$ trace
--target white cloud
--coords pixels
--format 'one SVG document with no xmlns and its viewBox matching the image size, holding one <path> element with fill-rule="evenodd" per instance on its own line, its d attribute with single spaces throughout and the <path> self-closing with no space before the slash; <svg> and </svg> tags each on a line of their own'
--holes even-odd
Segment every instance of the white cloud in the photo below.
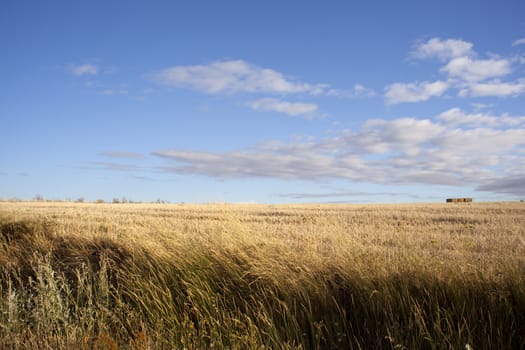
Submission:
<svg viewBox="0 0 525 350">
<path fill-rule="evenodd" d="M 373 89 L 368 88 L 360 84 L 355 84 L 354 87 L 354 93 L 357 95 L 364 95 L 368 96 L 376 94 L 375 93 L 373 90 Z"/>
<path fill-rule="evenodd" d="M 128 90 L 124 89 L 117 89 L 119 90 L 111 89 L 106 89 L 101 91 L 101 94 L 105 96 L 122 95 L 126 95 L 128 94 Z"/>
<path fill-rule="evenodd" d="M 459 39 L 452 39 L 442 40 L 439 38 L 433 38 L 424 43 L 418 43 L 415 48 L 411 53 L 413 57 L 421 59 L 433 58 L 435 57 L 443 61 L 458 57 L 472 56 L 474 53 L 472 49 L 473 44 Z"/>
<path fill-rule="evenodd" d="M 434 142 L 442 135 L 444 127 L 427 119 L 401 118 L 390 121 L 379 119 L 373 119 L 366 121 L 363 125 L 363 129 L 359 138 L 361 144 L 367 145 L 364 149 L 371 153 L 401 152 L 404 154 L 415 155 L 419 152 L 422 145 Z"/>
<path fill-rule="evenodd" d="M 276 154 L 272 152 L 256 150 L 231 152 L 227 153 L 197 152 L 174 150 L 154 152 L 154 155 L 185 164 L 160 168 L 165 171 L 186 174 L 196 174 L 220 178 L 271 177 L 285 179 L 297 179 L 300 172 L 305 179 L 317 179 L 329 176 L 333 166 L 333 160 L 326 155 L 310 153 L 295 154 L 291 153 Z"/>
<path fill-rule="evenodd" d="M 456 78 L 465 81 L 472 82 L 476 82 L 491 78 L 495 78 L 505 76 L 511 72 L 511 62 L 506 59 L 490 59 L 484 60 L 472 59 L 469 57 L 457 57 L 449 61 L 443 68 L 442 66 L 441 71 L 445 72 L 452 78 Z"/>
<path fill-rule="evenodd" d="M 502 79 L 512 73 L 512 63 L 522 61 L 522 57 L 504 58 L 490 53 L 488 59 L 480 59 L 473 49 L 473 44 L 459 39 L 451 39 L 443 40 L 439 38 L 432 38 L 426 42 L 417 44 L 412 52 L 411 56 L 419 59 L 438 58 L 443 64 L 439 71 L 447 75 L 447 81 L 437 81 L 433 83 L 422 82 L 403 83 L 399 82 L 385 86 L 385 97 L 386 103 L 391 104 L 405 102 L 416 102 L 428 100 L 431 96 L 440 96 L 448 89 L 458 89 L 458 97 L 472 97 L 495 96 L 499 97 L 520 95 L 525 92 L 525 83 L 523 78 L 515 81 L 502 81 Z M 521 38 L 513 44 L 521 44 Z"/>
<path fill-rule="evenodd" d="M 470 84 L 468 87 L 467 93 L 471 96 L 479 97 L 484 96 L 508 96 L 519 95 L 525 92 L 525 79 L 521 79 L 515 82 L 505 82 L 495 81 L 483 83 L 478 83 Z"/>
<path fill-rule="evenodd" d="M 350 94 L 351 97 L 372 97 L 376 95 L 375 91 L 371 88 L 366 87 L 360 84 L 355 84 Z"/>
<path fill-rule="evenodd" d="M 376 92 L 372 88 L 366 87 L 361 84 L 355 84 L 352 89 L 346 90 L 342 90 L 330 89 L 326 90 L 325 94 L 329 96 L 343 97 L 348 98 L 367 98 L 376 96 Z"/>
<path fill-rule="evenodd" d="M 120 158 L 139 159 L 144 159 L 145 157 L 143 154 L 134 152 L 124 151 L 113 151 L 110 150 L 106 151 L 102 151 L 98 153 L 98 155 L 107 157 L 116 158 Z"/>
<path fill-rule="evenodd" d="M 454 152 L 456 157 L 460 156 L 472 161 L 475 159 L 482 165 L 489 161 L 489 156 L 501 156 L 508 153 L 510 155 L 514 149 L 525 147 L 525 128 L 523 125 L 518 128 L 501 129 L 486 127 L 480 127 L 468 129 L 454 129 L 442 136 L 439 142 L 440 148 L 447 148 L 450 152 Z M 480 167 L 472 165 L 471 170 Z M 496 165 L 493 162 L 489 165 Z"/>
<path fill-rule="evenodd" d="M 78 166 L 77 168 L 89 170 L 103 170 L 110 171 L 129 172 L 140 171 L 145 169 L 144 167 L 132 164 L 128 164 L 111 162 L 104 162 L 95 161 L 91 162 L 84 162 L 83 165 Z"/>
<path fill-rule="evenodd" d="M 128 94 L 128 90 L 124 89 L 117 90 L 113 89 L 105 89 L 100 92 L 102 95 L 107 96 L 122 95 L 126 95 Z"/>
<path fill-rule="evenodd" d="M 511 185 L 520 182 L 504 181 L 510 177 L 522 174 L 525 166 L 525 117 L 496 116 L 478 114 L 469 114 L 454 108 L 437 115 L 434 119 L 401 118 L 392 120 L 377 119 L 366 121 L 358 131 L 342 131 L 335 135 L 321 139 L 311 139 L 288 142 L 271 142 L 246 149 L 223 153 L 211 152 L 197 152 L 177 149 L 160 151 L 153 153 L 173 163 L 160 169 L 167 172 L 201 175 L 222 178 L 262 177 L 319 181 L 335 178 L 383 184 L 430 184 L 464 186 L 469 185 L 484 189 L 501 187 L 510 194 L 520 191 Z"/>
<path fill-rule="evenodd" d="M 329 86 L 325 84 L 311 84 L 300 82 L 285 76 L 283 74 L 271 69 L 265 68 L 250 64 L 242 60 L 231 60 L 229 61 L 220 61 L 205 65 L 177 66 L 163 70 L 154 75 L 154 79 L 159 82 L 168 85 L 180 87 L 185 87 L 212 94 L 223 93 L 236 93 L 240 92 L 259 93 L 275 93 L 286 94 L 293 93 L 324 94 L 329 90 Z"/>
<path fill-rule="evenodd" d="M 493 116 L 486 115 L 481 113 L 471 114 L 466 114 L 459 108 L 452 108 L 438 115 L 437 118 L 442 121 L 449 125 L 454 126 L 464 125 L 475 126 L 479 126 L 483 125 L 494 126 L 497 124 L 497 118 Z"/>
<path fill-rule="evenodd" d="M 91 64 L 83 64 L 81 65 L 71 65 L 67 68 L 71 73 L 77 76 L 88 75 L 97 75 L 100 69 L 96 66 Z"/>
<path fill-rule="evenodd" d="M 463 127 L 478 128 L 483 127 L 488 128 L 503 129 L 519 127 L 525 127 L 525 116 L 511 116 L 504 114 L 499 116 L 495 116 L 490 114 L 478 113 L 466 113 L 459 108 L 452 108 L 436 116 L 436 119 L 443 122 L 447 125 L 453 127 Z"/>
<path fill-rule="evenodd" d="M 310 103 L 289 102 L 273 98 L 265 98 L 257 100 L 246 103 L 253 109 L 259 111 L 273 111 L 287 114 L 291 116 L 297 116 L 301 115 L 310 118 L 312 118 L 318 107 L 316 104 Z"/>
<path fill-rule="evenodd" d="M 471 106 L 476 110 L 480 110 L 490 108 L 494 106 L 493 104 L 479 103 L 471 103 Z"/>
<path fill-rule="evenodd" d="M 521 38 L 517 40 L 515 40 L 512 44 L 512 46 L 524 45 L 525 43 L 525 38 Z"/>
<path fill-rule="evenodd" d="M 414 102 L 425 101 L 432 97 L 440 96 L 448 89 L 448 85 L 445 81 L 438 81 L 432 82 L 426 82 L 428 81 L 411 83 L 396 83 L 389 85 L 385 88 L 386 91 L 385 96 L 387 104 L 394 104 L 404 102 Z"/>
</svg>

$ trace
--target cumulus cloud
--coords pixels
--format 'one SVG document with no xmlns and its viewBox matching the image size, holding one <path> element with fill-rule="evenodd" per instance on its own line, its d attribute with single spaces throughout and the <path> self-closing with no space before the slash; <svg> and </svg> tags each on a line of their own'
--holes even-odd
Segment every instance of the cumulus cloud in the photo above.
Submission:
<svg viewBox="0 0 525 350">
<path fill-rule="evenodd" d="M 511 69 L 511 64 L 510 60 L 504 59 L 488 59 L 484 60 L 476 59 L 472 59 L 468 57 L 457 57 L 448 62 L 445 66 L 441 68 L 442 71 L 447 73 L 449 77 L 471 82 L 476 82 L 492 78 L 496 78 L 504 76 L 510 73 Z"/>
<path fill-rule="evenodd" d="M 445 81 L 439 81 L 432 82 L 426 82 L 428 81 L 409 83 L 396 83 L 389 85 L 385 88 L 385 96 L 387 104 L 395 104 L 405 102 L 414 102 L 425 101 L 434 96 L 440 96 L 448 89 L 448 85 Z"/>
<path fill-rule="evenodd" d="M 325 84 L 309 84 L 287 77 L 281 73 L 272 69 L 260 67 L 241 60 L 216 61 L 207 65 L 177 66 L 165 69 L 153 75 L 153 77 L 157 82 L 168 85 L 179 87 L 185 87 L 211 94 L 224 93 L 236 93 L 240 92 L 257 93 L 277 93 L 281 94 L 300 93 L 306 93 L 314 95 L 327 93 L 329 86 Z"/>
<path fill-rule="evenodd" d="M 443 61 L 458 57 L 468 57 L 474 55 L 473 44 L 459 39 L 451 39 L 443 40 L 439 38 L 433 38 L 425 42 L 418 42 L 411 54 L 414 57 L 420 59 L 437 58 Z"/>
<path fill-rule="evenodd" d="M 493 127 L 497 125 L 499 122 L 498 118 L 496 117 L 480 113 L 469 114 L 464 112 L 459 108 L 452 108 L 444 112 L 443 112 L 437 116 L 438 119 L 444 122 L 448 125 L 455 126 L 471 126 L 476 127 L 485 125 Z"/>
<path fill-rule="evenodd" d="M 344 130 L 330 137 L 292 142 L 270 142 L 246 149 L 229 152 L 198 152 L 189 150 L 173 149 L 156 151 L 153 155 L 167 160 L 167 165 L 160 167 L 161 171 L 183 174 L 194 174 L 219 178 L 244 178 L 259 177 L 321 181 L 334 178 L 383 184 L 428 184 L 461 186 L 472 185 L 485 190 L 502 180 L 523 173 L 525 166 L 525 118 L 519 117 L 470 114 L 458 109 L 450 109 L 430 119 L 402 118 L 391 120 L 377 119 L 366 121 L 358 131 Z M 510 182 L 506 188 L 511 188 L 514 182 Z"/>
<path fill-rule="evenodd" d="M 425 42 L 418 42 L 410 54 L 412 58 L 423 59 L 437 58 L 443 64 L 439 70 L 447 76 L 446 82 L 439 80 L 433 83 L 419 82 L 403 83 L 399 82 L 388 85 L 385 89 L 385 103 L 392 104 L 407 102 L 416 102 L 425 101 L 432 97 L 442 96 L 445 90 L 458 89 L 458 97 L 473 97 L 496 96 L 500 97 L 520 95 L 525 92 L 525 84 L 523 79 L 506 81 L 502 80 L 513 72 L 512 64 L 520 59 L 513 58 L 505 58 L 493 54 L 484 59 L 479 57 L 473 48 L 473 44 L 459 39 L 450 39 L 432 38 Z M 519 44 L 521 39 L 514 43 Z"/>
<path fill-rule="evenodd" d="M 421 150 L 421 146 L 430 143 L 435 143 L 439 137 L 443 135 L 443 126 L 435 123 L 428 119 L 403 118 L 399 118 L 389 121 L 382 119 L 372 119 L 365 122 L 361 132 L 356 139 L 367 153 L 377 153 L 400 152 L 404 155 L 417 155 Z"/>
<path fill-rule="evenodd" d="M 80 65 L 71 65 L 67 68 L 72 74 L 77 76 L 90 75 L 97 75 L 99 71 L 99 70 L 98 66 L 90 64 L 82 64 Z"/>
<path fill-rule="evenodd" d="M 264 98 L 253 101 L 247 103 L 248 106 L 255 110 L 260 111 L 272 111 L 287 114 L 291 116 L 304 116 L 308 118 L 312 118 L 317 110 L 318 106 L 312 103 L 292 102 L 285 101 L 273 98 Z"/>
</svg>

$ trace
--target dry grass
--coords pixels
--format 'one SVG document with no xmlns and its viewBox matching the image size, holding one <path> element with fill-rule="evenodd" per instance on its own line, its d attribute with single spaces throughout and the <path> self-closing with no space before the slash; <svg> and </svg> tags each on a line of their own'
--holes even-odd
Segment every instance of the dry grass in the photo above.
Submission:
<svg viewBox="0 0 525 350">
<path fill-rule="evenodd" d="M 335 349 L 354 348 L 463 349 L 467 344 L 474 349 L 507 349 L 525 348 L 525 205 L 521 203 L 477 203 L 402 205 L 314 205 L 292 206 L 232 205 L 174 205 L 47 203 L 0 203 L 0 348 L 19 349 L 33 348 L 148 349 L 262 349 Z"/>
</svg>

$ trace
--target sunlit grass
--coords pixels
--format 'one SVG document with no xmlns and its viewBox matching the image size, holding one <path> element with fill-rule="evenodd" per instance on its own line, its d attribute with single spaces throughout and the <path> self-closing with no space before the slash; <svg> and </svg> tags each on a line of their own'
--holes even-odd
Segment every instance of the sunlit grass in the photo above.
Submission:
<svg viewBox="0 0 525 350">
<path fill-rule="evenodd" d="M 474 349 L 512 349 L 525 347 L 525 207 L 522 203 L 337 206 L 333 205 L 283 206 L 242 205 L 162 205 L 63 203 L 0 203 L 0 269 L 0 348 L 195 349 L 222 348 L 239 349 L 273 348 L 334 349 L 354 348 L 463 349 L 467 344 Z"/>
</svg>

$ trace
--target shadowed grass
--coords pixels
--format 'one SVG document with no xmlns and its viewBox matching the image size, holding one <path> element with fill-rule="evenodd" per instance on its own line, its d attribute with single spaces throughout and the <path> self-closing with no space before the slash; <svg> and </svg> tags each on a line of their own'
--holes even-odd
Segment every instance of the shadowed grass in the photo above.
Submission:
<svg viewBox="0 0 525 350">
<path fill-rule="evenodd" d="M 467 343 L 475 349 L 517 349 L 525 347 L 525 211 L 523 206 L 459 206 L 454 213 L 447 207 L 422 206 L 416 210 L 401 207 L 299 207 L 159 206 L 141 207 L 133 206 L 47 205 L 18 204 L 0 211 L 0 348 L 19 349 L 33 348 L 66 349 L 76 348 L 117 349 L 255 349 L 259 348 L 290 349 L 463 349 Z"/>
</svg>

